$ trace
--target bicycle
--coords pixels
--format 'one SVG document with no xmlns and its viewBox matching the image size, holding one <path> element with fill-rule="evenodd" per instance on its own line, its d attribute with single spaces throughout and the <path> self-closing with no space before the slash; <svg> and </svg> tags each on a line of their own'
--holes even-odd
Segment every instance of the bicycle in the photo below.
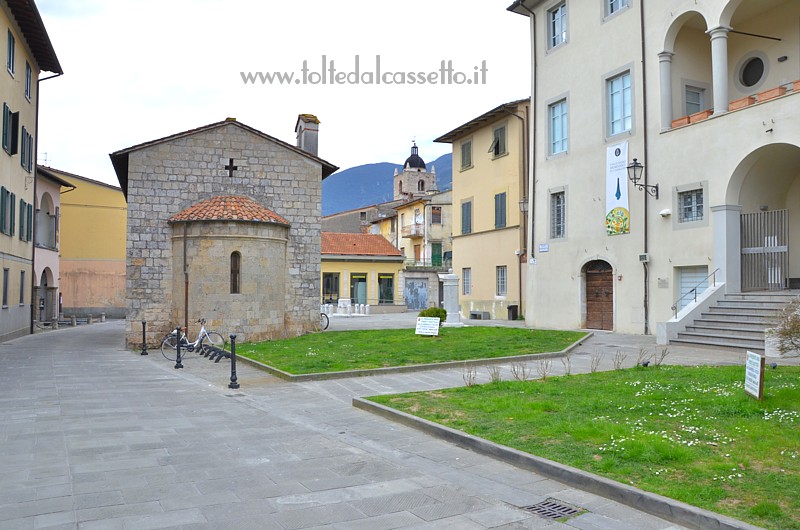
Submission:
<svg viewBox="0 0 800 530">
<path fill-rule="evenodd" d="M 186 332 L 186 328 L 182 326 L 180 337 L 182 353 L 197 351 L 203 354 L 207 353 L 206 350 L 208 345 L 221 349 L 225 349 L 226 343 L 223 335 L 215 331 L 207 331 L 205 327 L 206 320 L 202 318 L 196 322 L 202 326 L 195 342 L 189 342 Z M 178 339 L 177 332 L 173 330 L 163 338 L 161 345 L 161 352 L 165 359 L 172 361 L 176 361 L 177 355 L 177 343 Z M 209 341 L 207 346 L 204 341 Z"/>
<path fill-rule="evenodd" d="M 325 330 L 328 328 L 329 324 L 329 319 L 328 315 L 324 313 L 320 313 L 320 326 L 321 330 Z"/>
</svg>

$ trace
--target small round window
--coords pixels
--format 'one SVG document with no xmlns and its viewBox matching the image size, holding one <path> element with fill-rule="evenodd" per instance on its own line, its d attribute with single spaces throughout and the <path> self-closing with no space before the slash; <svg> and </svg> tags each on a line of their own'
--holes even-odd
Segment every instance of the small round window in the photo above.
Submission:
<svg viewBox="0 0 800 530">
<path fill-rule="evenodd" d="M 740 81 L 743 86 L 750 88 L 759 83 L 763 78 L 765 71 L 765 62 L 759 57 L 750 57 L 743 65 L 740 71 Z"/>
</svg>

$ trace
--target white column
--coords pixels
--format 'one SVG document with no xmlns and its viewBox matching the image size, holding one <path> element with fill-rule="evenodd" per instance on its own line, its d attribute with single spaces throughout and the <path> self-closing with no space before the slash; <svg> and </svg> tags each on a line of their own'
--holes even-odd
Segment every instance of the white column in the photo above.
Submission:
<svg viewBox="0 0 800 530">
<path fill-rule="evenodd" d="M 661 131 L 670 130 L 673 117 L 672 101 L 673 103 L 671 62 L 674 54 L 670 52 L 662 52 L 658 54 L 659 59 L 660 77 L 661 109 Z"/>
<path fill-rule="evenodd" d="M 706 32 L 711 36 L 712 60 L 712 66 L 714 110 L 715 115 L 726 113 L 728 110 L 729 101 L 728 92 L 728 56 L 727 41 L 728 33 L 731 28 L 720 26 Z"/>
<path fill-rule="evenodd" d="M 738 205 L 721 205 L 719 206 L 711 207 L 713 232 L 713 267 L 720 270 L 716 273 L 715 282 L 726 282 L 726 293 L 741 293 L 741 228 L 740 219 L 742 207 Z"/>
<path fill-rule="evenodd" d="M 459 327 L 463 325 L 460 320 L 460 309 L 458 297 L 459 295 L 459 276 L 451 272 L 447 274 L 442 273 L 438 274 L 440 280 L 443 284 L 444 296 L 444 307 L 447 312 L 447 317 L 444 325 L 450 327 Z"/>
</svg>

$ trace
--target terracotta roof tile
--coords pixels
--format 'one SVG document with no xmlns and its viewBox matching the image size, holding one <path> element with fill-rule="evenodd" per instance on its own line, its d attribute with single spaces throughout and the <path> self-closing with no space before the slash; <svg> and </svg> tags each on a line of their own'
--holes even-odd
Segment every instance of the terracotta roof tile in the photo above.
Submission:
<svg viewBox="0 0 800 530">
<path fill-rule="evenodd" d="M 391 256 L 402 257 L 401 252 L 382 236 L 373 234 L 337 233 L 329 232 L 322 232 L 322 254 L 347 255 L 360 255 Z"/>
<path fill-rule="evenodd" d="M 241 196 L 218 196 L 200 202 L 189 207 L 169 218 L 168 222 L 211 221 L 236 221 L 273 223 L 291 226 L 287 220 L 264 207 L 247 197 Z"/>
</svg>

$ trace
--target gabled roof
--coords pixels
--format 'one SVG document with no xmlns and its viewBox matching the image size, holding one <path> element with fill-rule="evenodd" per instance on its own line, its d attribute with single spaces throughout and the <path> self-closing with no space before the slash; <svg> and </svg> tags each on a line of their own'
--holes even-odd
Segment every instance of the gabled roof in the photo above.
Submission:
<svg viewBox="0 0 800 530">
<path fill-rule="evenodd" d="M 49 166 L 37 165 L 37 171 L 41 172 L 46 171 L 51 174 L 74 179 L 90 183 L 96 185 L 106 187 L 113 190 L 120 191 L 119 186 L 115 186 L 111 184 L 106 183 L 58 169 Z"/>
<path fill-rule="evenodd" d="M 172 216 L 168 219 L 168 223 L 203 221 L 229 221 L 271 223 L 290 227 L 290 222 L 247 197 L 241 196 L 218 196 L 197 203 Z"/>
<path fill-rule="evenodd" d="M 41 176 L 46 178 L 63 187 L 75 188 L 76 186 L 66 181 L 59 177 L 52 171 L 48 168 L 37 164 L 37 169 L 36 174 L 37 176 L 41 175 Z"/>
<path fill-rule="evenodd" d="M 387 240 L 383 236 L 374 234 L 337 233 L 331 232 L 322 232 L 322 255 L 365 256 L 374 256 L 395 257 L 402 258 L 403 254 Z"/>
<path fill-rule="evenodd" d="M 228 119 L 147 142 L 139 144 L 111 153 L 110 157 L 122 189 L 127 199 L 128 177 L 128 162 L 129 154 L 139 150 L 170 141 L 227 126 L 236 126 L 269 141 L 276 143 L 287 149 L 318 163 L 322 166 L 322 180 L 340 168 L 299 148 L 239 122 L 232 118 Z"/>
<path fill-rule="evenodd" d="M 516 110 L 519 105 L 530 102 L 530 98 L 526 98 L 506 103 L 505 103 L 467 122 L 434 140 L 434 142 L 443 143 L 452 143 L 482 127 Z"/>
<path fill-rule="evenodd" d="M 33 0 L 5 0 L 23 35 L 40 70 L 63 74 L 63 72 L 51 42 L 40 14 Z"/>
</svg>

